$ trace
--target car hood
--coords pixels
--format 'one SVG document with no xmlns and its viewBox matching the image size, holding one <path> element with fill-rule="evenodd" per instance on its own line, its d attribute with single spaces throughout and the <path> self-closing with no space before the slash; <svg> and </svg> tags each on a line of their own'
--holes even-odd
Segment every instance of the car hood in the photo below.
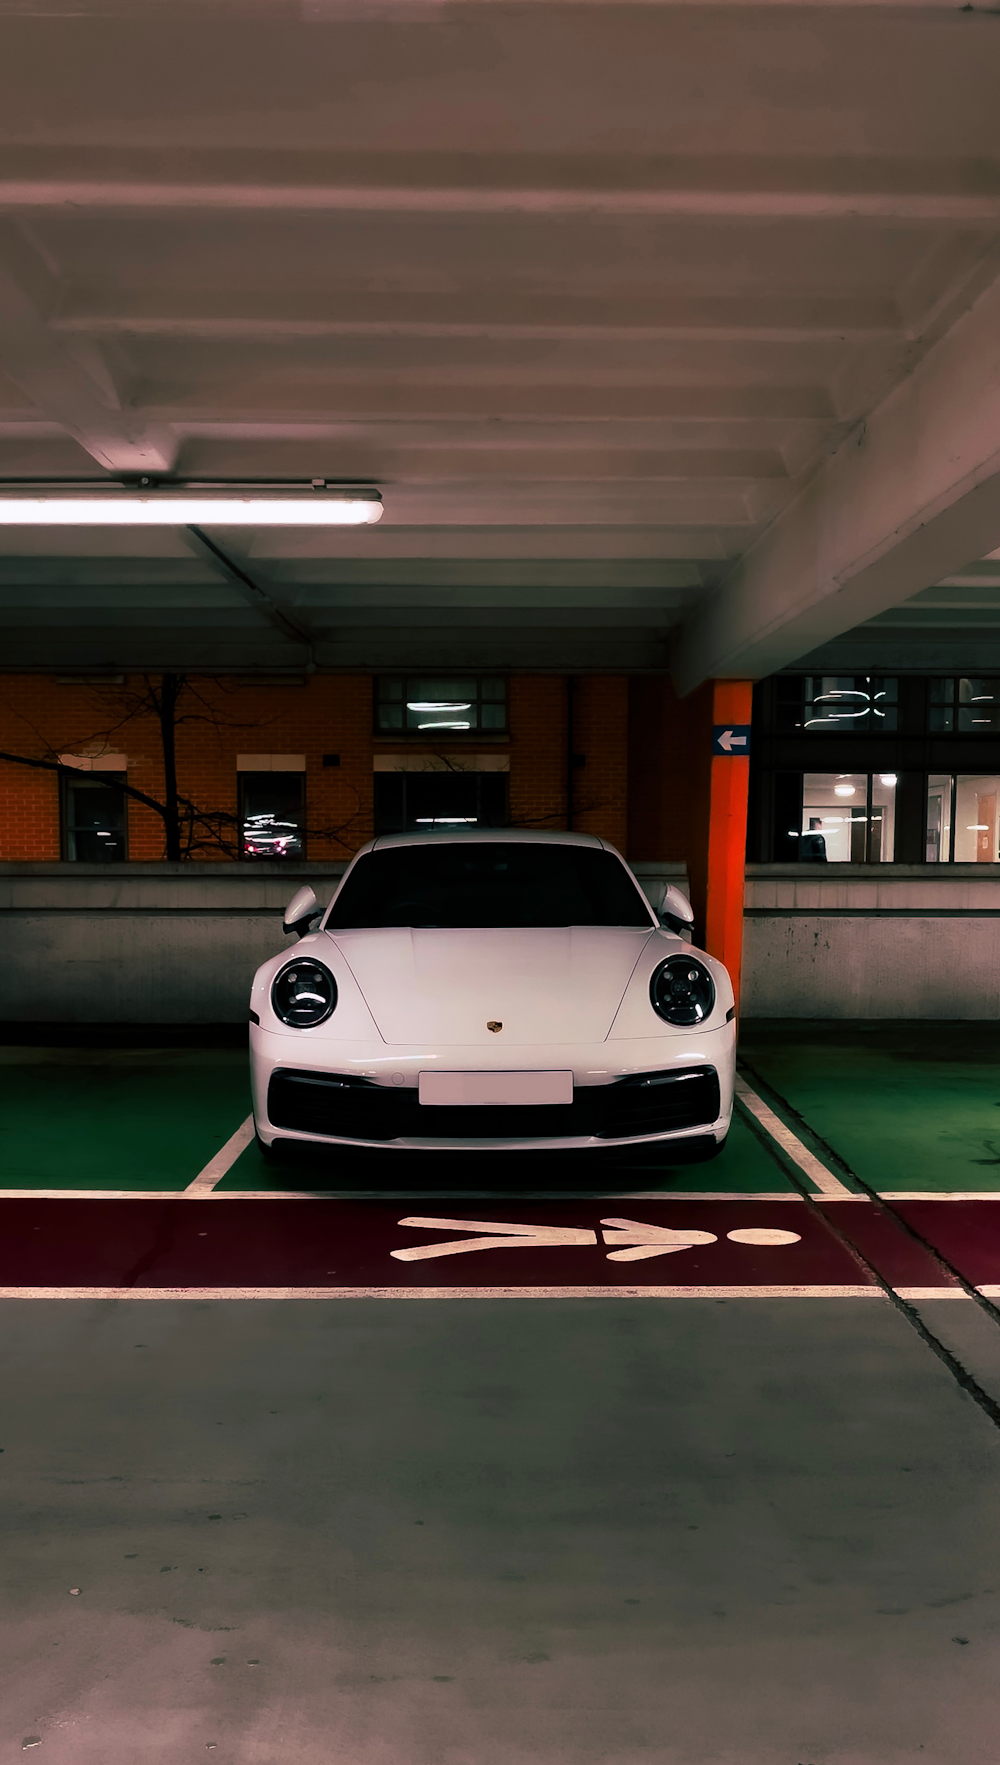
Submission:
<svg viewBox="0 0 1000 1765">
<path fill-rule="evenodd" d="M 627 928 L 589 928 L 462 930 L 392 928 L 328 934 L 348 964 L 386 1043 L 501 1046 L 547 1042 L 572 1044 L 606 1039 L 637 960 L 653 931 Z M 489 1031 L 490 1022 L 502 1024 L 502 1031 Z"/>
</svg>

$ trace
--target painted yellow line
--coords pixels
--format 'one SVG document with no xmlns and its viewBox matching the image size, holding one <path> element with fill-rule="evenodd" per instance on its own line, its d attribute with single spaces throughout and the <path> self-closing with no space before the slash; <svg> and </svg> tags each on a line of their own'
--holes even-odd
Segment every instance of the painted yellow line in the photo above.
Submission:
<svg viewBox="0 0 1000 1765">
<path fill-rule="evenodd" d="M 251 1113 L 183 1192 L 188 1195 L 210 1193 L 234 1164 L 253 1139 L 255 1131 L 253 1115 Z"/>
<path fill-rule="evenodd" d="M 372 1287 L 332 1288 L 276 1287 L 271 1288 L 203 1287 L 162 1288 L 78 1287 L 0 1287 L 0 1299 L 189 1300 L 223 1300 L 466 1299 L 638 1299 L 885 1298 L 882 1288 L 875 1286 L 734 1286 L 648 1287 L 598 1286 L 534 1287 Z"/>
<path fill-rule="evenodd" d="M 786 1154 L 803 1172 L 821 1195 L 843 1199 L 853 1198 L 852 1192 L 829 1171 L 751 1088 L 742 1077 L 736 1076 L 735 1088 L 738 1099 Z"/>
</svg>

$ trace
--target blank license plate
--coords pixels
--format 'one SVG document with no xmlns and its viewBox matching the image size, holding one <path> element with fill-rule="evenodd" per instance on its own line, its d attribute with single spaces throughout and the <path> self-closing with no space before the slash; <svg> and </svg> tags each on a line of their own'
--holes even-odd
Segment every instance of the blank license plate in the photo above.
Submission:
<svg viewBox="0 0 1000 1765">
<path fill-rule="evenodd" d="M 419 1100 L 422 1105 L 440 1106 L 499 1105 L 570 1105 L 573 1100 L 573 1073 L 526 1071 L 455 1072 L 432 1071 L 419 1073 Z"/>
</svg>

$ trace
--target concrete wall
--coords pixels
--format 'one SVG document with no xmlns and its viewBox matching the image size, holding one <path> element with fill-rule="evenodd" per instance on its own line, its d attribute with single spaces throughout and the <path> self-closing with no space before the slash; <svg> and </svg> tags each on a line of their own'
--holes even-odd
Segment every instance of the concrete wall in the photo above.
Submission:
<svg viewBox="0 0 1000 1765">
<path fill-rule="evenodd" d="M 324 902 L 345 866 L 304 863 L 279 871 L 269 864 L 208 864 L 108 866 L 42 864 L 0 865 L 0 1020 L 40 1022 L 238 1022 L 246 1018 L 250 981 L 257 964 L 286 944 L 281 927 L 282 910 L 293 892 L 306 881 Z"/>
<path fill-rule="evenodd" d="M 151 864 L 117 867 L 49 864 L 0 864 L 0 1020 L 39 1022 L 239 1022 L 244 1019 L 251 975 L 259 962 L 284 946 L 281 913 L 293 890 L 308 881 L 325 902 L 344 866 L 307 862 L 280 870 L 266 864 Z M 752 866 L 748 871 L 743 1010 L 747 1016 L 841 1018 L 863 1017 L 992 1018 L 1000 1015 L 1000 866 L 972 866 L 809 867 Z M 686 885 L 683 865 L 649 862 L 634 866 L 649 893 L 662 878 Z"/>
<path fill-rule="evenodd" d="M 863 1018 L 993 1019 L 1000 1015 L 1000 864 L 942 866 L 749 866 L 747 875 L 743 1007 L 744 1016 L 838 1019 Z"/>
<path fill-rule="evenodd" d="M 245 1021 L 252 974 L 261 961 L 292 942 L 281 932 L 282 911 L 294 891 L 307 881 L 325 904 L 345 865 L 306 863 L 281 868 L 268 864 L 123 865 L 0 864 L 0 1021 L 78 1023 L 216 1023 Z M 661 877 L 684 883 L 683 865 L 643 865 L 643 884 L 650 890 Z"/>
</svg>

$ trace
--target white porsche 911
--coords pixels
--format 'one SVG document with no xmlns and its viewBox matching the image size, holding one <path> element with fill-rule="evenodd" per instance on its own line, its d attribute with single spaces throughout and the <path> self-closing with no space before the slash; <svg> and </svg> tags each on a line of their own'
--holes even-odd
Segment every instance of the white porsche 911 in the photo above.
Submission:
<svg viewBox="0 0 1000 1765">
<path fill-rule="evenodd" d="M 660 889 L 655 914 L 620 854 L 600 839 L 584 835 L 519 831 L 445 831 L 377 838 L 355 857 L 324 912 L 309 887 L 296 893 L 283 927 L 301 941 L 263 964 L 252 982 L 250 1039 L 255 1122 L 264 1154 L 284 1142 L 422 1151 L 623 1148 L 638 1144 L 692 1141 L 691 1156 L 710 1155 L 724 1144 L 732 1110 L 735 1046 L 733 990 L 724 966 L 684 941 L 692 910 L 681 892 L 668 885 Z"/>
</svg>

